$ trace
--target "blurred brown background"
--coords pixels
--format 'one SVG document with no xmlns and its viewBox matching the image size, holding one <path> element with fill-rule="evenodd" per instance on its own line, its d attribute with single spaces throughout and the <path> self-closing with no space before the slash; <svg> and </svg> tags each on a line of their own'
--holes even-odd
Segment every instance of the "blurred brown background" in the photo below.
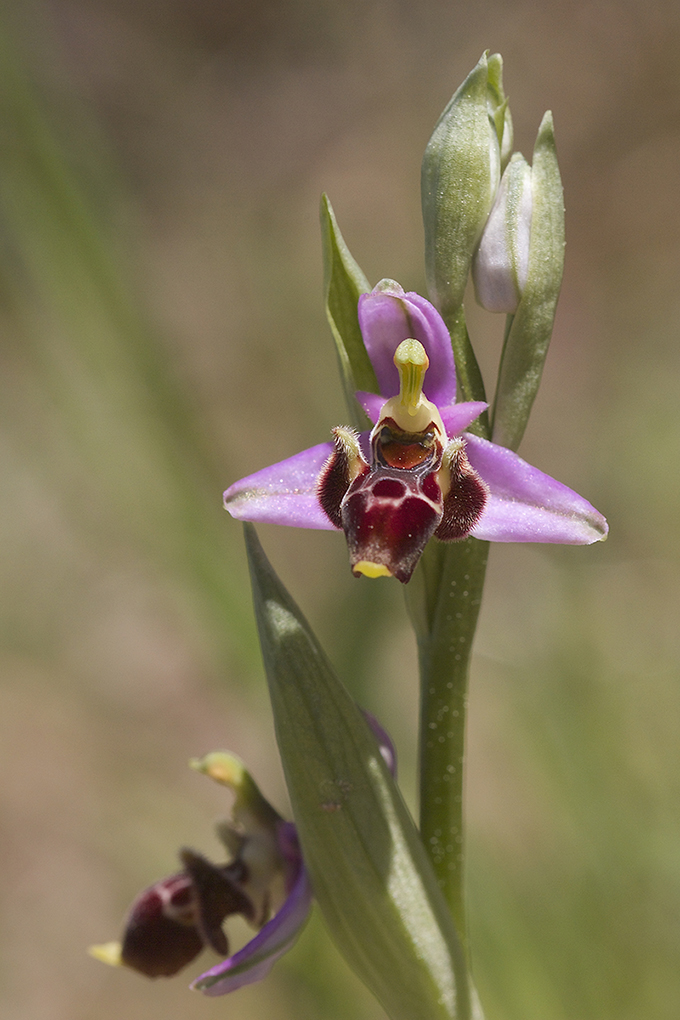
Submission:
<svg viewBox="0 0 680 1020">
<path fill-rule="evenodd" d="M 567 208 L 566 275 L 544 381 L 521 453 L 581 492 L 610 518 L 611 538 L 596 548 L 497 547 L 493 550 L 472 683 L 469 746 L 470 891 L 476 978 L 490 1020 L 672 1020 L 680 1004 L 680 685 L 679 681 L 680 247 L 680 8 L 675 1 L 570 3 L 310 0 L 33 0 L 2 4 L 0 23 L 0 552 L 2 576 L 0 1011 L 6 1020 L 140 1020 L 229 1016 L 237 1020 L 378 1020 L 383 1014 L 338 958 L 318 916 L 266 983 L 210 1001 L 186 990 L 190 975 L 153 983 L 87 958 L 84 947 L 116 936 L 127 904 L 141 887 L 176 868 L 175 850 L 184 843 L 218 856 L 210 824 L 227 806 L 221 791 L 185 767 L 189 756 L 224 746 L 242 755 L 279 809 L 287 809 L 257 649 L 239 528 L 221 509 L 221 489 L 242 475 L 322 440 L 345 415 L 322 304 L 318 200 L 327 190 L 348 243 L 372 284 L 385 275 L 424 290 L 418 177 L 422 152 L 441 108 L 486 47 L 503 54 L 518 148 L 529 158 L 542 112 L 553 109 Z M 412 799 L 417 700 L 413 644 L 397 584 L 353 580 L 338 535 L 261 528 L 262 541 L 355 695 L 380 716 L 398 740 L 404 788 Z M 501 319 L 470 311 L 473 338 L 492 390 L 502 331 Z"/>
</svg>

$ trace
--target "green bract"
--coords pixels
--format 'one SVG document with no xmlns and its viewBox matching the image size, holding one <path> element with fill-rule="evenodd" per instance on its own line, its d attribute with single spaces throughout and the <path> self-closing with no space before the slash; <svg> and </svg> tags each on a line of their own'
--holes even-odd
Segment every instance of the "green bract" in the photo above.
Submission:
<svg viewBox="0 0 680 1020">
<path fill-rule="evenodd" d="M 359 295 L 369 292 L 370 286 L 364 274 L 352 256 L 338 227 L 329 198 L 324 194 L 321 200 L 321 222 L 324 268 L 324 296 L 327 317 L 335 342 L 346 400 L 357 427 L 364 428 L 367 422 L 366 416 L 357 403 L 355 396 L 357 390 L 378 392 L 376 376 L 365 348 L 358 321 L 357 310 Z"/>
<path fill-rule="evenodd" d="M 427 284 L 431 299 L 447 320 L 456 314 L 461 305 L 473 255 L 490 211 L 500 179 L 501 159 L 501 139 L 506 156 L 513 141 L 510 120 L 506 131 L 507 108 L 501 80 L 502 62 L 499 54 L 488 58 L 486 53 L 456 92 L 442 114 L 426 148 L 422 164 L 421 191 L 425 236 L 425 260 Z"/>
<path fill-rule="evenodd" d="M 516 451 L 522 438 L 539 384 L 552 331 L 563 271 L 564 257 L 564 207 L 562 187 L 555 147 L 552 116 L 548 111 L 541 122 L 534 150 L 531 174 L 532 192 L 532 208 L 527 277 L 516 312 L 509 325 L 500 365 L 493 420 L 493 441 Z"/>
<path fill-rule="evenodd" d="M 488 57 L 488 89 L 487 98 L 489 114 L 493 121 L 500 145 L 501 173 L 505 168 L 512 153 L 514 137 L 513 124 L 509 106 L 503 90 L 502 78 L 503 62 L 501 55 L 497 53 Z"/>
<path fill-rule="evenodd" d="M 462 948 L 423 844 L 365 718 L 334 673 L 307 622 L 271 568 L 250 525 L 245 526 L 257 621 L 272 703 L 278 741 L 306 867 L 311 875 L 314 891 L 336 943 L 353 969 L 380 1001 L 391 1020 L 467 1020 L 472 1010 Z"/>
</svg>

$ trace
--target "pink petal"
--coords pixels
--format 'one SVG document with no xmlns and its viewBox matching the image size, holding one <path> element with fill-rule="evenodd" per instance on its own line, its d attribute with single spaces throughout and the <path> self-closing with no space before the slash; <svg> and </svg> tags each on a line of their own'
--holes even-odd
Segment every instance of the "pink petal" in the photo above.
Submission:
<svg viewBox="0 0 680 1020">
<path fill-rule="evenodd" d="M 452 438 L 466 429 L 489 405 L 484 402 L 476 402 L 472 401 L 438 407 L 448 436 Z M 379 420 L 381 411 L 385 401 L 384 397 L 365 391 L 357 391 L 355 395 L 359 403 L 374 425 Z"/>
<path fill-rule="evenodd" d="M 439 407 L 439 409 L 447 434 L 451 438 L 459 434 L 471 424 L 488 406 L 487 402 L 471 401 Z"/>
<path fill-rule="evenodd" d="M 379 394 L 375 394 L 365 391 L 356 391 L 355 395 L 360 405 L 366 413 L 372 423 L 376 424 L 380 417 L 380 413 L 383 406 L 385 404 L 386 398 Z"/>
<path fill-rule="evenodd" d="M 399 393 L 399 376 L 392 360 L 397 347 L 404 339 L 414 338 L 424 346 L 430 361 L 423 390 L 427 398 L 439 405 L 447 405 L 455 402 L 456 386 L 456 375 L 450 336 L 447 328 L 438 311 L 423 297 L 413 292 L 405 293 L 401 287 L 393 281 L 383 281 L 369 294 L 362 295 L 359 300 L 358 315 L 365 346 L 375 370 L 381 394 L 386 398 Z"/>
<path fill-rule="evenodd" d="M 316 493 L 318 478 L 322 468 L 332 451 L 332 443 L 328 442 L 316 446 L 261 470 L 234 483 L 224 494 L 224 506 L 235 519 L 317 529 L 336 530 L 321 508 Z"/>
<path fill-rule="evenodd" d="M 484 512 L 471 534 L 478 539 L 501 542 L 535 542 L 573 544 L 588 544 L 605 539 L 608 532 L 607 521 L 591 504 L 571 489 L 527 463 L 511 450 L 466 433 L 467 452 L 470 463 L 489 487 L 489 496 Z"/>
</svg>

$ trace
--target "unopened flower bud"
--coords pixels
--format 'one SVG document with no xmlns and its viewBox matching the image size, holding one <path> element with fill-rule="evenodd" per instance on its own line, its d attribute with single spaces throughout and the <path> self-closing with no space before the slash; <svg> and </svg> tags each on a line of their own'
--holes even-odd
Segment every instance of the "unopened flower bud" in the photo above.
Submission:
<svg viewBox="0 0 680 1020">
<path fill-rule="evenodd" d="M 502 79 L 503 60 L 500 54 L 493 54 L 488 59 L 488 80 L 487 101 L 489 116 L 493 120 L 500 146 L 500 154 L 501 174 L 505 169 L 512 154 L 514 139 L 513 122 L 509 106 L 503 90 Z"/>
<path fill-rule="evenodd" d="M 527 282 L 531 232 L 532 200 L 532 169 L 520 153 L 515 153 L 503 175 L 497 195 L 472 264 L 472 273 L 477 302 L 489 311 L 514 314 Z"/>
<path fill-rule="evenodd" d="M 506 337 L 500 366 L 493 418 L 493 440 L 516 451 L 521 440 L 538 386 L 552 330 L 564 265 L 564 208 L 562 188 L 555 147 L 552 117 L 548 111 L 542 120 L 534 149 L 531 169 L 520 157 L 513 157 L 506 171 L 498 201 L 491 214 L 475 259 L 473 274 L 478 299 L 487 309 L 510 312 L 514 316 Z M 512 288 L 518 300 L 512 301 Z"/>
<path fill-rule="evenodd" d="M 512 144 L 510 121 L 506 135 L 507 105 L 501 83 L 502 62 L 498 54 L 488 58 L 485 53 L 454 95 L 438 121 L 423 157 L 421 181 L 425 242 L 426 277 L 432 300 L 445 316 L 455 314 L 461 306 L 472 259 L 493 202 L 500 179 L 501 167 L 501 140 L 506 148 Z"/>
</svg>

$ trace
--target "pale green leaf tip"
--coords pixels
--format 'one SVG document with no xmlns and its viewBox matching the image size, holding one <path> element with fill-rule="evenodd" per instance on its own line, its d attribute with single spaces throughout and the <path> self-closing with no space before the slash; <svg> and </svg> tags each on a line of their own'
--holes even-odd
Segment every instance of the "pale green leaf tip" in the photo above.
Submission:
<svg viewBox="0 0 680 1020">
<path fill-rule="evenodd" d="M 334 241 L 342 258 L 347 264 L 353 277 L 354 283 L 360 293 L 367 293 L 370 289 L 370 285 L 365 275 L 351 253 L 346 243 L 338 225 L 334 210 L 327 193 L 323 192 L 320 201 L 320 214 L 325 254 L 327 255 L 326 247 L 329 241 Z M 331 280 L 326 280 L 327 287 Z"/>
<path fill-rule="evenodd" d="M 542 146 L 549 146 L 554 148 L 555 144 L 553 113 L 549 110 L 544 114 L 538 129 L 535 146 L 535 151 Z"/>
</svg>

